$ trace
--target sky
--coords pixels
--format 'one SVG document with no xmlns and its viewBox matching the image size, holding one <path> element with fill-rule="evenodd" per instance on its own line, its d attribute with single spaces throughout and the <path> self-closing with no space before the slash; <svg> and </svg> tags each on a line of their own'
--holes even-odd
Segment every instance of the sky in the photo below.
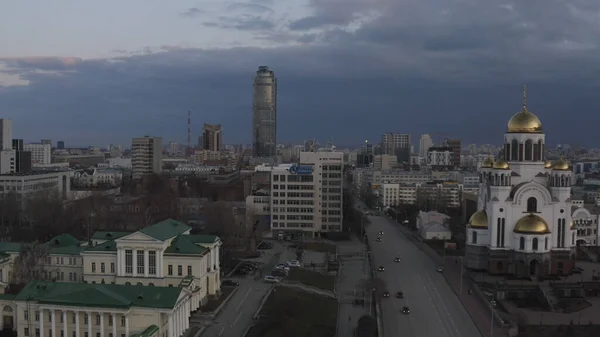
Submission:
<svg viewBox="0 0 600 337">
<path fill-rule="evenodd" d="M 42 139 L 64 140 L 67 146 L 121 144 L 129 147 L 132 137 L 147 135 L 162 136 L 164 141 L 187 142 L 187 110 L 192 110 L 192 139 L 195 144 L 204 123 L 222 123 L 225 143 L 251 143 L 252 80 L 258 66 L 269 66 L 278 77 L 278 142 L 285 143 L 315 138 L 341 145 L 358 144 L 367 139 L 377 141 L 384 132 L 411 133 L 416 144 L 420 133 L 463 139 L 463 143 L 501 143 L 508 119 L 521 109 L 523 85 L 528 87 L 528 108 L 542 120 L 549 144 L 569 143 L 598 147 L 596 132 L 600 119 L 598 93 L 600 86 L 600 0 L 530 0 L 526 1 L 436 0 L 238 0 L 193 1 L 135 0 L 120 1 L 30 0 L 0 2 L 0 117 L 13 119 L 14 137 L 36 142 Z"/>
</svg>

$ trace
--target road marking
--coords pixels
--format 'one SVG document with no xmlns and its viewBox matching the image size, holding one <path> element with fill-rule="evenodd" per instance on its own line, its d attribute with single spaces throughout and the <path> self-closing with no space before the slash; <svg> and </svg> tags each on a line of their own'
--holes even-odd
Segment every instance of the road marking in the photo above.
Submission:
<svg viewBox="0 0 600 337">
<path fill-rule="evenodd" d="M 222 336 L 226 328 L 226 325 L 223 325 L 221 329 L 217 335 L 218 337 Z"/>
<path fill-rule="evenodd" d="M 239 304 L 236 308 L 236 312 L 239 312 L 240 308 L 247 298 L 252 290 L 253 290 L 252 285 L 248 290 L 243 298 Z"/>
<path fill-rule="evenodd" d="M 240 312 L 236 317 L 233 322 L 232 322 L 230 327 L 233 327 L 237 322 L 240 318 L 242 314 L 242 312 Z"/>
</svg>

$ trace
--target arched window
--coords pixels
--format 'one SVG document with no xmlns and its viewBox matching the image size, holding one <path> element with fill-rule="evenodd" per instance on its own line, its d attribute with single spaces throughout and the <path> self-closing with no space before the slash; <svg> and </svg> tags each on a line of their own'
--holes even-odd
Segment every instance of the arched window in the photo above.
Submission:
<svg viewBox="0 0 600 337">
<path fill-rule="evenodd" d="M 478 232 L 474 231 L 472 233 L 472 242 L 473 244 L 477 244 L 477 233 Z"/>
<path fill-rule="evenodd" d="M 525 249 L 525 240 L 522 236 L 520 239 L 520 246 L 519 244 L 520 248 L 518 249 L 523 250 Z"/>
<path fill-rule="evenodd" d="M 537 200 L 535 197 L 531 197 L 527 199 L 527 212 L 532 213 L 536 213 L 537 211 Z"/>
<path fill-rule="evenodd" d="M 541 138 L 538 142 L 539 160 L 544 160 L 544 146 L 542 141 Z"/>
<path fill-rule="evenodd" d="M 537 251 L 538 249 L 538 239 L 536 238 L 535 237 L 532 241 L 532 249 L 533 251 Z"/>
<path fill-rule="evenodd" d="M 513 161 L 517 161 L 519 157 L 519 144 L 517 140 L 515 139 L 514 138 L 511 142 L 511 152 L 510 159 Z"/>
<path fill-rule="evenodd" d="M 530 161 L 532 160 L 533 148 L 533 144 L 532 140 L 529 139 L 525 141 L 524 152 L 525 150 L 524 160 L 526 161 Z"/>
<path fill-rule="evenodd" d="M 575 233 L 572 233 L 572 245 L 575 245 Z"/>
<path fill-rule="evenodd" d="M 545 250 L 548 250 L 548 239 L 546 236 L 545 241 Z"/>
</svg>

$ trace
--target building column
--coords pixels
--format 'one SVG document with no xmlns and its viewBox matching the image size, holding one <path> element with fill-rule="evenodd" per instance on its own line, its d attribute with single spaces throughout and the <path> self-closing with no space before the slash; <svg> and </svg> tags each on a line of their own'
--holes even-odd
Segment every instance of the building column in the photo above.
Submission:
<svg viewBox="0 0 600 337">
<path fill-rule="evenodd" d="M 68 333 L 67 320 L 68 322 L 67 311 L 65 310 L 62 311 L 63 323 L 63 336 L 65 337 L 69 337 Z"/>
<path fill-rule="evenodd" d="M 112 322 L 113 324 L 112 329 L 113 337 L 117 337 L 117 315 L 116 313 L 112 313 Z M 64 336 L 67 337 L 69 336 Z M 128 337 L 130 336 L 125 336 Z"/>
<path fill-rule="evenodd" d="M 126 250 L 128 249 L 121 249 L 121 265 L 122 265 L 121 269 L 122 275 L 126 275 Z"/>
<path fill-rule="evenodd" d="M 146 249 L 144 251 L 144 277 L 146 277 L 147 278 L 149 274 L 149 251 L 150 250 Z"/>
<path fill-rule="evenodd" d="M 88 320 L 88 337 L 93 337 L 92 334 L 92 316 L 90 311 L 86 312 L 86 313 Z"/>
<path fill-rule="evenodd" d="M 129 337 L 130 336 L 129 329 L 129 317 L 127 316 L 125 316 L 125 329 L 126 337 Z M 91 335 L 90 337 L 92 337 Z"/>
<path fill-rule="evenodd" d="M 44 311 L 45 310 L 41 309 L 39 311 L 39 323 L 40 337 L 44 337 Z M 31 335 L 31 332 L 30 333 Z"/>
<path fill-rule="evenodd" d="M 157 262 L 156 260 L 157 268 L 157 277 L 163 277 L 163 260 L 162 249 L 158 249 L 160 250 L 157 250 L 156 254 Z"/>
<path fill-rule="evenodd" d="M 79 311 L 75 311 L 75 317 L 76 333 L 76 337 L 80 337 L 80 323 L 79 319 L 80 313 Z M 67 337 L 69 336 L 64 336 Z"/>
<path fill-rule="evenodd" d="M 132 249 L 132 260 L 133 258 L 132 265 L 132 273 L 135 278 L 137 275 L 137 249 Z"/>
<path fill-rule="evenodd" d="M 51 317 L 52 335 L 49 337 L 55 337 L 57 336 L 56 331 L 55 325 L 56 319 L 56 313 L 55 309 L 51 309 Z"/>
<path fill-rule="evenodd" d="M 104 337 L 104 314 L 102 313 L 98 313 L 100 316 L 100 337 Z M 88 336 L 91 337 L 93 336 Z"/>
<path fill-rule="evenodd" d="M 171 312 L 168 317 L 168 337 L 175 337 L 173 329 L 174 331 L 173 317 Z M 42 335 L 41 337 L 43 337 Z M 127 335 L 126 337 L 128 337 Z"/>
</svg>

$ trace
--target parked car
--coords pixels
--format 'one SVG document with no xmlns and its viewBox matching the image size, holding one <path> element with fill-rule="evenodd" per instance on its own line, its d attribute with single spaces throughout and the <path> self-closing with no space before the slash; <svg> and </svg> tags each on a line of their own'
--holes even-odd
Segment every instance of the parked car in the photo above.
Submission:
<svg viewBox="0 0 600 337">
<path fill-rule="evenodd" d="M 400 262 L 401 260 L 401 258 L 400 257 L 396 257 L 394 260 L 394 262 Z"/>
<path fill-rule="evenodd" d="M 268 242 L 261 242 L 257 247 L 257 249 L 262 250 L 268 250 L 273 248 L 273 244 Z"/>
<path fill-rule="evenodd" d="M 290 269 L 288 265 L 284 264 L 279 264 L 274 268 L 278 269 L 282 269 L 288 271 L 290 270 L 288 269 Z"/>
<path fill-rule="evenodd" d="M 378 238 L 377 237 L 376 242 L 382 242 L 382 238 Z"/>
<path fill-rule="evenodd" d="M 233 281 L 234 280 L 225 279 L 224 281 L 223 279 L 221 285 L 224 286 L 239 286 L 239 282 Z"/>
<path fill-rule="evenodd" d="M 444 270 L 442 266 L 438 266 L 440 267 L 437 267 L 437 272 L 443 272 L 443 270 Z"/>
<path fill-rule="evenodd" d="M 379 231 L 379 235 L 384 235 L 384 231 Z"/>
<path fill-rule="evenodd" d="M 271 275 L 267 275 L 264 277 L 264 281 L 270 283 L 278 283 L 280 282 L 279 278 L 276 277 Z"/>
<path fill-rule="evenodd" d="M 291 261 L 287 261 L 286 264 L 289 267 L 299 267 L 301 266 L 299 261 L 297 260 L 289 260 Z"/>
<path fill-rule="evenodd" d="M 396 293 L 396 297 L 400 299 L 401 299 L 405 296 L 403 296 L 403 292 L 400 291 Z"/>
<path fill-rule="evenodd" d="M 390 297 L 390 293 L 388 291 L 384 291 L 383 293 L 383 297 L 385 298 L 389 298 Z"/>
<path fill-rule="evenodd" d="M 382 272 L 386 270 L 385 269 L 383 266 L 379 266 L 378 271 Z"/>
<path fill-rule="evenodd" d="M 405 306 L 402 309 L 402 313 L 405 314 L 410 314 L 410 310 L 409 307 Z"/>
</svg>

